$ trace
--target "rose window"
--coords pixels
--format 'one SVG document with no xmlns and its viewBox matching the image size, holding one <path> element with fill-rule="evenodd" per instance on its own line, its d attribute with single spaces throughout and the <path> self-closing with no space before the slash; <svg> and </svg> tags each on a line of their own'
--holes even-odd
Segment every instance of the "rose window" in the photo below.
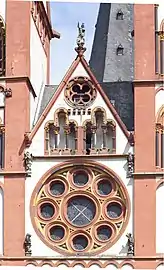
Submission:
<svg viewBox="0 0 164 270">
<path fill-rule="evenodd" d="M 69 82 L 65 90 L 65 98 L 67 102 L 71 105 L 81 107 L 86 107 L 89 105 L 95 100 L 96 96 L 96 90 L 92 82 L 86 77 L 76 77 Z"/>
<path fill-rule="evenodd" d="M 83 165 L 76 161 L 76 166 L 74 161 L 63 168 L 52 170 L 52 174 L 37 184 L 32 196 L 31 202 L 32 208 L 32 222 L 37 234 L 46 245 L 60 253 L 69 255 L 78 253 L 87 254 L 99 254 L 112 246 L 119 238 L 125 229 L 129 216 L 129 198 L 123 183 L 112 173 L 105 168 L 98 165 L 88 164 Z"/>
</svg>

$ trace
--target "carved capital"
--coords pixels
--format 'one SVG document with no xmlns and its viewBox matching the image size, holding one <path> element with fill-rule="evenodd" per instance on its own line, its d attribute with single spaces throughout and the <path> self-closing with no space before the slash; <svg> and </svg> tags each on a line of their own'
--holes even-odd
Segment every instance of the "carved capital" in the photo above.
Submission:
<svg viewBox="0 0 164 270">
<path fill-rule="evenodd" d="M 9 88 L 8 88 L 4 89 L 5 98 L 6 97 L 9 98 L 7 97 L 12 97 L 12 90 Z"/>
<path fill-rule="evenodd" d="M 54 134 L 57 135 L 59 134 L 60 128 L 55 126 L 54 129 Z"/>
<path fill-rule="evenodd" d="M 0 127 L 0 132 L 3 133 L 5 133 L 5 127 L 3 126 Z"/>
<path fill-rule="evenodd" d="M 64 125 L 64 130 L 65 134 L 69 134 L 70 132 L 70 128 L 67 124 L 65 127 Z"/>
</svg>

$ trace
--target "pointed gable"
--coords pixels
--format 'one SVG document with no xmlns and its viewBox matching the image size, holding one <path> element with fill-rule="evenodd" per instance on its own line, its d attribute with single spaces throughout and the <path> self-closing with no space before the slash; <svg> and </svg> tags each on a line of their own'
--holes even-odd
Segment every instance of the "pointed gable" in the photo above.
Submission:
<svg viewBox="0 0 164 270">
<path fill-rule="evenodd" d="M 54 94 L 46 107 L 42 113 L 31 133 L 30 138 L 32 140 L 36 133 L 39 128 L 40 127 L 55 103 L 67 84 L 71 79 L 79 76 L 84 77 L 88 77 L 92 82 L 97 92 L 103 99 L 112 114 L 114 118 L 127 138 L 129 137 L 129 133 L 126 127 L 119 116 L 116 110 L 103 90 L 93 74 L 87 62 L 84 57 L 83 53 L 80 52 L 75 59 L 65 75 L 63 79 L 57 88 Z"/>
</svg>

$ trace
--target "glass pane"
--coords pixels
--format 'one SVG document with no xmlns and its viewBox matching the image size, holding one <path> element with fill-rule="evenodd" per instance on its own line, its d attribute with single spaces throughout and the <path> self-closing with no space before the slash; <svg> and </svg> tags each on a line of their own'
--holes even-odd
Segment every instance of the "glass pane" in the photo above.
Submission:
<svg viewBox="0 0 164 270">
<path fill-rule="evenodd" d="M 105 241 L 109 239 L 110 239 L 111 235 L 112 235 L 112 231 L 110 227 L 105 225 L 101 226 L 97 229 L 97 235 L 100 240 L 104 240 Z"/>
<path fill-rule="evenodd" d="M 50 218 L 54 215 L 55 211 L 53 205 L 52 205 L 48 203 L 44 203 L 46 204 L 42 204 L 40 208 L 40 212 L 42 217 L 45 218 Z"/>
<path fill-rule="evenodd" d="M 122 208 L 120 204 L 116 203 L 110 203 L 109 205 L 108 203 L 107 210 L 108 216 L 111 218 L 119 218 L 117 217 L 121 216 L 122 212 Z"/>
<path fill-rule="evenodd" d="M 87 246 L 88 245 L 88 241 L 86 237 L 82 235 L 78 235 L 80 236 L 76 236 L 73 240 L 73 245 L 76 250 L 81 251 L 79 250 L 84 250 Z"/>
<path fill-rule="evenodd" d="M 60 226 L 53 226 L 50 230 L 50 235 L 52 239 L 57 241 L 61 240 L 64 236 L 64 229 Z"/>
<path fill-rule="evenodd" d="M 88 175 L 86 173 L 80 172 L 76 172 L 78 173 L 74 173 L 73 178 L 75 184 L 79 186 L 85 186 L 83 185 L 87 184 L 88 180 Z"/>
<path fill-rule="evenodd" d="M 78 196 L 76 197 L 75 197 L 68 202 L 67 210 L 67 214 L 68 218 L 71 222 L 73 224 L 77 226 L 84 226 L 88 224 L 92 221 L 94 217 L 96 212 L 96 208 L 94 202 L 93 204 L 92 200 L 84 196 Z"/>
<path fill-rule="evenodd" d="M 104 196 L 110 194 L 112 190 L 112 186 L 110 182 L 107 180 L 102 180 L 98 183 L 97 187 L 98 185 L 98 192 L 99 194 Z"/>
<path fill-rule="evenodd" d="M 57 196 L 59 196 L 63 194 L 65 190 L 65 186 L 63 182 L 59 181 L 55 181 L 51 183 L 50 188 L 50 193 L 51 191 L 52 195 Z"/>
</svg>

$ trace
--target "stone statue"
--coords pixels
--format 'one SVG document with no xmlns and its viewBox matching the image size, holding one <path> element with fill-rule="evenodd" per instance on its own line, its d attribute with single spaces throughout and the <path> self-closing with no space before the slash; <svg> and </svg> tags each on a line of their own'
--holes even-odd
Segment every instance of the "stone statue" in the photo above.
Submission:
<svg viewBox="0 0 164 270">
<path fill-rule="evenodd" d="M 78 33 L 77 42 L 78 48 L 83 48 L 84 44 L 85 44 L 85 30 L 84 23 L 81 24 L 81 28 L 78 22 Z"/>
<path fill-rule="evenodd" d="M 24 155 L 24 160 L 23 158 L 24 162 L 24 166 L 28 176 L 32 175 L 31 174 L 31 169 L 33 158 L 32 154 L 28 153 L 30 152 L 25 152 Z"/>
<path fill-rule="evenodd" d="M 31 256 L 32 254 L 31 245 L 32 247 L 31 240 L 31 235 L 30 234 L 26 234 L 24 243 L 25 255 L 26 256 Z"/>
<path fill-rule="evenodd" d="M 132 177 L 132 176 L 134 172 L 134 155 L 131 153 L 129 153 L 127 158 L 128 166 L 128 170 L 127 177 L 130 177 L 128 178 Z"/>
<path fill-rule="evenodd" d="M 128 248 L 127 255 L 131 255 L 134 256 L 134 239 L 131 233 L 129 233 L 125 236 L 128 238 L 127 244 Z"/>
</svg>

